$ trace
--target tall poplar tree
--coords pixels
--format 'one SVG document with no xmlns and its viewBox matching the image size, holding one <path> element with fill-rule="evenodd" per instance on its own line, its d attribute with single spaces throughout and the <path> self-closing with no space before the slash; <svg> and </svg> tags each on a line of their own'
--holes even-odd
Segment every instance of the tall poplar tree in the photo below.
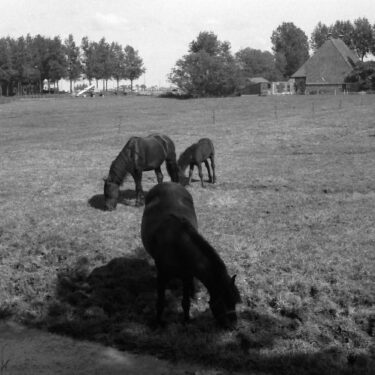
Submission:
<svg viewBox="0 0 375 375">
<path fill-rule="evenodd" d="M 143 65 L 143 61 L 140 57 L 137 50 L 135 50 L 131 45 L 127 45 L 124 50 L 125 55 L 124 58 L 124 79 L 130 80 L 131 84 L 131 90 L 133 90 L 133 81 L 137 79 L 145 72 L 145 68 Z"/>
<path fill-rule="evenodd" d="M 64 40 L 65 52 L 68 66 L 67 71 L 67 77 L 70 83 L 70 93 L 72 93 L 73 87 L 73 81 L 78 80 L 82 72 L 82 65 L 80 59 L 80 48 L 75 43 L 73 35 L 69 34 L 68 38 Z"/>
<path fill-rule="evenodd" d="M 304 32 L 292 23 L 285 23 L 285 22 L 277 28 L 272 34 L 271 39 L 273 46 L 272 48 L 274 52 L 275 56 L 280 55 L 278 61 L 282 61 L 282 55 L 285 59 L 285 66 L 278 66 L 279 69 L 283 74 L 285 78 L 289 77 L 298 70 L 301 65 L 309 58 L 309 51 L 308 38 Z"/>
</svg>

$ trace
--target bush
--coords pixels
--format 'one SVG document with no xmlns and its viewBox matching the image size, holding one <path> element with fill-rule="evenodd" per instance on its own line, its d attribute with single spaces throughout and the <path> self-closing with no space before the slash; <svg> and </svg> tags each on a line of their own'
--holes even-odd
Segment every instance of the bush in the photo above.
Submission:
<svg viewBox="0 0 375 375">
<path fill-rule="evenodd" d="M 358 63 L 352 72 L 346 77 L 345 82 L 350 83 L 353 88 L 355 87 L 356 91 L 364 91 L 375 90 L 375 61 L 369 61 L 367 62 L 362 62 Z"/>
<path fill-rule="evenodd" d="M 159 97 L 164 98 L 182 99 L 191 99 L 193 96 L 189 94 L 183 94 L 170 91 L 167 92 L 159 95 Z"/>
</svg>

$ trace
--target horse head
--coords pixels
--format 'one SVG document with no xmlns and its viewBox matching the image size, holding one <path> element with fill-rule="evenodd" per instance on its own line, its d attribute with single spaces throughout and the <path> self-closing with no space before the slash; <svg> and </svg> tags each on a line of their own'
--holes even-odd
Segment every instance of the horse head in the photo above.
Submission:
<svg viewBox="0 0 375 375">
<path fill-rule="evenodd" d="M 225 328 L 232 328 L 237 324 L 236 304 L 241 302 L 241 298 L 238 290 L 235 284 L 236 274 L 232 277 L 228 277 L 225 282 L 225 286 L 222 290 L 218 290 L 216 294 L 211 294 L 211 298 L 209 303 L 212 312 L 215 318 L 220 325 Z"/>
<path fill-rule="evenodd" d="M 108 178 L 107 178 L 105 179 L 104 180 L 104 191 L 105 205 L 107 210 L 111 211 L 116 209 L 117 204 L 120 193 L 119 189 L 119 185 L 113 182 Z"/>
<path fill-rule="evenodd" d="M 189 179 L 185 174 L 185 169 L 183 169 L 180 167 L 178 167 L 178 182 L 183 186 L 184 186 L 188 185 Z"/>
<path fill-rule="evenodd" d="M 177 162 L 177 172 L 179 183 L 183 186 L 184 186 L 188 185 L 189 179 L 186 175 L 185 172 L 187 168 L 189 165 L 189 163 L 180 156 L 179 160 Z"/>
</svg>

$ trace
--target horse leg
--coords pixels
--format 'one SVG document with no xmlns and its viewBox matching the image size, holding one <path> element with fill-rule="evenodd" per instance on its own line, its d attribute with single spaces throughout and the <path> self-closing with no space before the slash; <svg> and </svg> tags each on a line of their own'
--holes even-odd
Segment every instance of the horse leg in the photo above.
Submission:
<svg viewBox="0 0 375 375">
<path fill-rule="evenodd" d="M 142 171 L 137 170 L 134 174 L 135 185 L 136 195 L 136 200 L 135 205 L 138 206 L 142 206 L 144 203 L 144 196 L 142 186 Z"/>
<path fill-rule="evenodd" d="M 163 174 L 162 174 L 160 166 L 156 168 L 155 167 L 155 172 L 157 179 L 158 184 L 161 184 L 163 181 Z"/>
<path fill-rule="evenodd" d="M 203 180 L 203 176 L 201 163 L 198 163 L 198 173 L 201 181 L 201 185 L 204 189 L 205 185 Z"/>
<path fill-rule="evenodd" d="M 162 314 L 164 309 L 165 303 L 165 294 L 166 282 L 164 277 L 162 277 L 158 272 L 157 279 L 157 300 L 156 304 L 157 316 L 157 323 L 159 324 L 163 324 L 162 318 Z"/>
<path fill-rule="evenodd" d="M 216 183 L 215 167 L 215 160 L 214 155 L 211 155 L 210 160 L 211 160 L 211 164 L 213 177 L 212 183 Z"/>
<path fill-rule="evenodd" d="M 205 165 L 207 170 L 209 179 L 208 180 L 211 184 L 213 181 L 210 168 L 209 165 L 208 160 L 204 160 Z"/>
<path fill-rule="evenodd" d="M 188 181 L 188 185 L 192 184 L 191 183 L 193 173 L 194 165 L 195 164 L 190 164 L 189 173 Z"/>
<path fill-rule="evenodd" d="M 193 295 L 194 291 L 194 286 L 193 279 L 191 278 L 187 278 L 183 280 L 183 293 L 182 306 L 184 314 L 184 321 L 189 323 L 190 319 L 190 297 Z"/>
</svg>

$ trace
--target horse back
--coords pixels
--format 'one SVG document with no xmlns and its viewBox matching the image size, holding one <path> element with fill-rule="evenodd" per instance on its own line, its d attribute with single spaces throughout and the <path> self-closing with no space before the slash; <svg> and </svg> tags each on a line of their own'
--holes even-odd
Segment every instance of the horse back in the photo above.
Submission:
<svg viewBox="0 0 375 375">
<path fill-rule="evenodd" d="M 189 223 L 193 228 L 197 229 L 197 220 L 193 200 L 191 194 L 182 186 L 178 184 L 170 182 L 167 182 L 157 185 L 152 188 L 146 196 L 145 207 L 142 219 L 141 230 L 141 237 L 146 250 L 155 260 L 162 255 L 162 249 L 155 245 L 158 243 L 171 241 L 179 231 L 178 225 L 173 226 L 171 223 L 178 221 Z M 180 232 L 176 238 L 181 234 Z"/>
<path fill-rule="evenodd" d="M 144 139 L 148 139 L 148 138 L 152 139 L 162 145 L 167 152 L 167 153 L 176 151 L 175 150 L 175 146 L 173 141 L 167 136 L 163 134 L 157 133 L 153 133 L 155 134 L 151 134 L 147 137 Z"/>
<path fill-rule="evenodd" d="M 158 273 L 167 279 L 176 278 L 196 277 L 206 285 L 209 277 L 217 277 L 214 275 L 227 275 L 226 267 L 216 251 L 201 235 L 197 229 L 197 220 L 191 195 L 185 188 L 178 184 L 168 182 L 154 186 L 147 195 L 141 226 L 141 238 L 147 252 L 154 258 Z"/>
<path fill-rule="evenodd" d="M 137 159 L 137 164 L 144 170 L 152 170 L 159 167 L 165 160 L 171 157 L 171 155 L 175 157 L 175 147 L 173 142 L 170 138 L 165 135 L 159 134 L 153 134 L 143 138 L 139 137 L 137 142 L 135 155 L 135 159 Z"/>
</svg>

